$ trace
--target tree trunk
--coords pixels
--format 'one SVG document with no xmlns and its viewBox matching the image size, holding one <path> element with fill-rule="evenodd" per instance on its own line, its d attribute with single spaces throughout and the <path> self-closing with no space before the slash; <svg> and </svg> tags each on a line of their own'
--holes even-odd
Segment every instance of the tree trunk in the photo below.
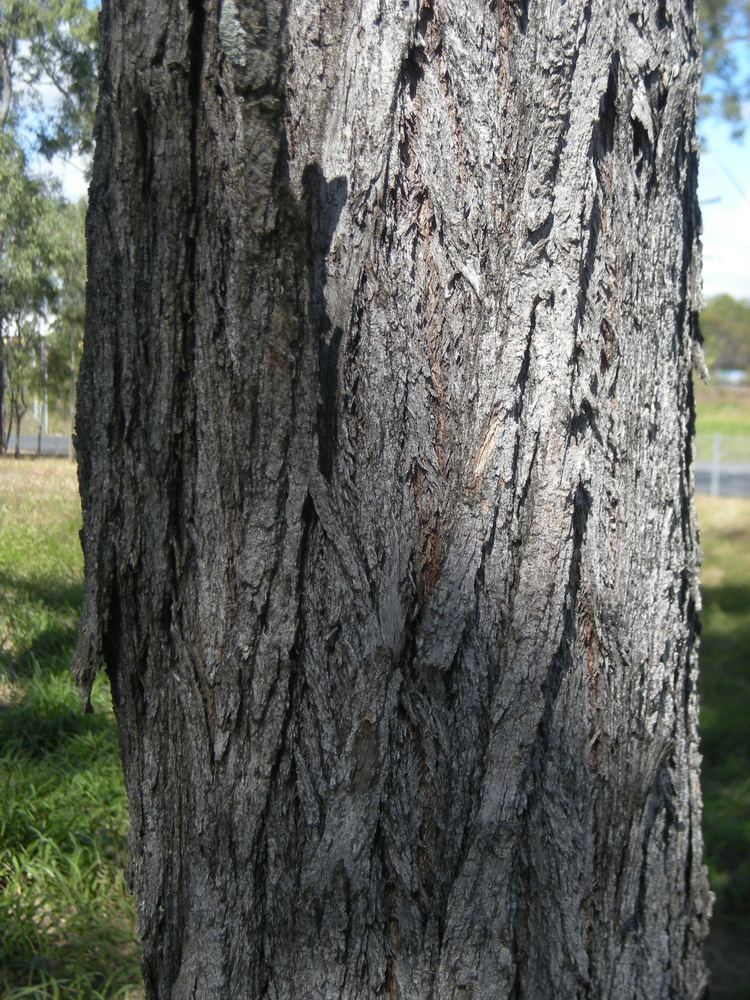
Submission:
<svg viewBox="0 0 750 1000">
<path fill-rule="evenodd" d="M 25 404 L 20 390 L 17 392 L 12 391 L 11 396 L 11 406 L 15 417 L 16 435 L 14 453 L 16 459 L 20 458 L 21 452 L 21 437 L 22 421 L 26 413 L 28 408 Z"/>
<path fill-rule="evenodd" d="M 694 124 L 699 62 L 691 0 L 644 4 L 494 0 L 317 0 L 139 0 L 103 2 L 100 100 L 88 226 L 90 281 L 77 424 L 87 591 L 76 668 L 85 693 L 103 654 L 113 691 L 131 812 L 129 877 L 137 896 L 148 998 L 390 998 L 394 1000 L 580 997 L 620 1000 L 699 997 L 705 981 L 701 950 L 710 902 L 702 859 L 697 739 L 698 546 L 693 503 L 693 365 L 696 355 L 699 261 Z"/>
</svg>

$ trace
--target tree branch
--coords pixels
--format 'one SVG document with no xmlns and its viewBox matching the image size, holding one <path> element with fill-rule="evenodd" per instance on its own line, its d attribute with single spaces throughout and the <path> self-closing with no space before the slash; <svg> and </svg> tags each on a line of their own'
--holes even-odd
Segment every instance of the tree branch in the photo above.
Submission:
<svg viewBox="0 0 750 1000">
<path fill-rule="evenodd" d="M 4 128 L 9 113 L 12 94 L 12 79 L 6 46 L 3 44 L 0 48 L 0 70 L 2 74 L 2 98 L 0 101 L 0 131 Z"/>
</svg>

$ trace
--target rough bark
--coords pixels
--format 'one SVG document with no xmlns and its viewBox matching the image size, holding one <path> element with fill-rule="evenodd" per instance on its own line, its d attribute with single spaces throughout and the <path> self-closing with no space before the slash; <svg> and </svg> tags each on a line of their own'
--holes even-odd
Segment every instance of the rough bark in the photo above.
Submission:
<svg viewBox="0 0 750 1000">
<path fill-rule="evenodd" d="M 147 997 L 156 998 L 579 998 L 659 1000 L 700 996 L 709 894 L 701 861 L 696 686 L 699 593 L 692 462 L 694 366 L 699 283 L 694 124 L 698 66 L 692 2 L 305 0 L 105 0 L 102 11 L 101 92 L 89 217 L 89 295 L 77 428 L 87 589 L 76 669 L 85 693 L 103 654 L 113 690 L 131 812 L 129 877 L 137 895 Z"/>
</svg>

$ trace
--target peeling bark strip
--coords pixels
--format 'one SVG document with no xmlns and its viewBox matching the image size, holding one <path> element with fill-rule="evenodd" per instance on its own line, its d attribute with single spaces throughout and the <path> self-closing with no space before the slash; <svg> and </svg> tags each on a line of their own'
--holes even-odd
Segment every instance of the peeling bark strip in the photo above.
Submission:
<svg viewBox="0 0 750 1000">
<path fill-rule="evenodd" d="M 148 998 L 484 1000 L 698 998 L 705 979 L 700 951 L 710 903 L 701 857 L 696 687 L 699 592 L 692 473 L 694 320 L 700 291 L 694 126 L 698 65 L 692 3 L 606 4 L 599 0 L 353 0 L 104 0 L 100 100 L 89 218 L 90 285 L 77 423 L 87 591 L 76 670 L 85 694 L 103 655 L 114 693 L 131 813 L 129 877 L 137 896 Z"/>
</svg>

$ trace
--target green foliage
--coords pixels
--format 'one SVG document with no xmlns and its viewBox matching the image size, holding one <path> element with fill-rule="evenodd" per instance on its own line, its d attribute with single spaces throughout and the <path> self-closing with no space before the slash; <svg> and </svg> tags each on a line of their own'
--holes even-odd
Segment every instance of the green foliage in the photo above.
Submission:
<svg viewBox="0 0 750 1000">
<path fill-rule="evenodd" d="M 18 433 L 31 396 L 44 385 L 45 396 L 62 393 L 70 416 L 82 325 L 85 256 L 80 207 L 68 210 L 52 186 L 30 176 L 26 155 L 31 145 L 47 157 L 63 151 L 90 149 L 96 90 L 97 13 L 89 9 L 85 0 L 0 0 L 0 452 L 14 422 Z M 56 317 L 51 337 L 42 344 L 41 332 L 54 309 Z M 49 101 L 50 90 L 57 100 Z"/>
<path fill-rule="evenodd" d="M 106 683 L 98 683 L 93 696 L 95 715 L 83 715 L 69 670 L 81 597 L 81 554 L 77 536 L 80 519 L 73 466 L 62 461 L 4 462 L 0 468 L 0 774 L 0 995 L 5 999 L 88 1000 L 141 997 L 133 908 L 123 883 L 127 818 L 114 722 Z"/>
<path fill-rule="evenodd" d="M 15 317 L 15 322 L 11 328 L 11 334 L 6 339 L 5 348 L 5 367 L 10 393 L 10 418 L 8 433 L 14 420 L 17 433 L 21 431 L 22 421 L 29 407 L 31 394 L 39 391 L 41 380 L 40 373 L 41 367 L 37 360 L 42 356 L 43 346 L 38 324 L 33 320 L 20 315 Z"/>
<path fill-rule="evenodd" d="M 87 7 L 85 0 L 2 0 L 0 7 L 0 67 L 4 71 L 3 99 L 10 99 L 6 120 L 32 133 L 41 152 L 48 156 L 73 149 L 86 150 L 90 148 L 96 92 L 96 60 L 97 14 Z M 43 100 L 44 85 L 53 87 L 58 99 L 54 109 Z M 0 127 L 6 125 L 0 113 Z"/>
<path fill-rule="evenodd" d="M 29 177 L 24 155 L 11 136 L 0 134 L 0 373 L 6 391 L 0 409 L 0 422 L 6 439 L 14 419 L 17 431 L 32 395 L 41 395 L 43 388 L 71 396 L 69 372 L 76 367 L 81 337 L 85 278 L 85 254 L 82 206 L 68 205 L 42 180 Z M 52 310 L 57 314 L 51 337 L 42 339 L 43 328 Z"/>
<path fill-rule="evenodd" d="M 707 364 L 711 368 L 750 370 L 750 304 L 736 300 L 729 295 L 724 294 L 712 298 L 703 310 L 700 319 Z"/>
<path fill-rule="evenodd" d="M 703 113 L 709 116 L 718 115 L 733 124 L 735 138 L 743 135 L 743 105 L 750 97 L 750 78 L 741 75 L 738 48 L 750 42 L 750 0 L 701 0 L 701 37 L 703 53 L 704 83 L 702 97 Z"/>
<path fill-rule="evenodd" d="M 54 320 L 47 341 L 47 389 L 51 398 L 63 402 L 71 419 L 74 411 L 75 382 L 81 353 L 85 314 L 86 265 L 85 222 L 86 205 L 83 200 L 77 203 L 61 205 L 57 217 L 59 232 L 57 271 L 59 286 Z"/>
<path fill-rule="evenodd" d="M 54 265 L 59 241 L 55 215 L 59 208 L 60 202 L 43 180 L 31 178 L 28 173 L 25 155 L 11 136 L 0 135 L 0 323 L 10 315 L 45 310 L 56 298 L 58 283 Z"/>
</svg>

